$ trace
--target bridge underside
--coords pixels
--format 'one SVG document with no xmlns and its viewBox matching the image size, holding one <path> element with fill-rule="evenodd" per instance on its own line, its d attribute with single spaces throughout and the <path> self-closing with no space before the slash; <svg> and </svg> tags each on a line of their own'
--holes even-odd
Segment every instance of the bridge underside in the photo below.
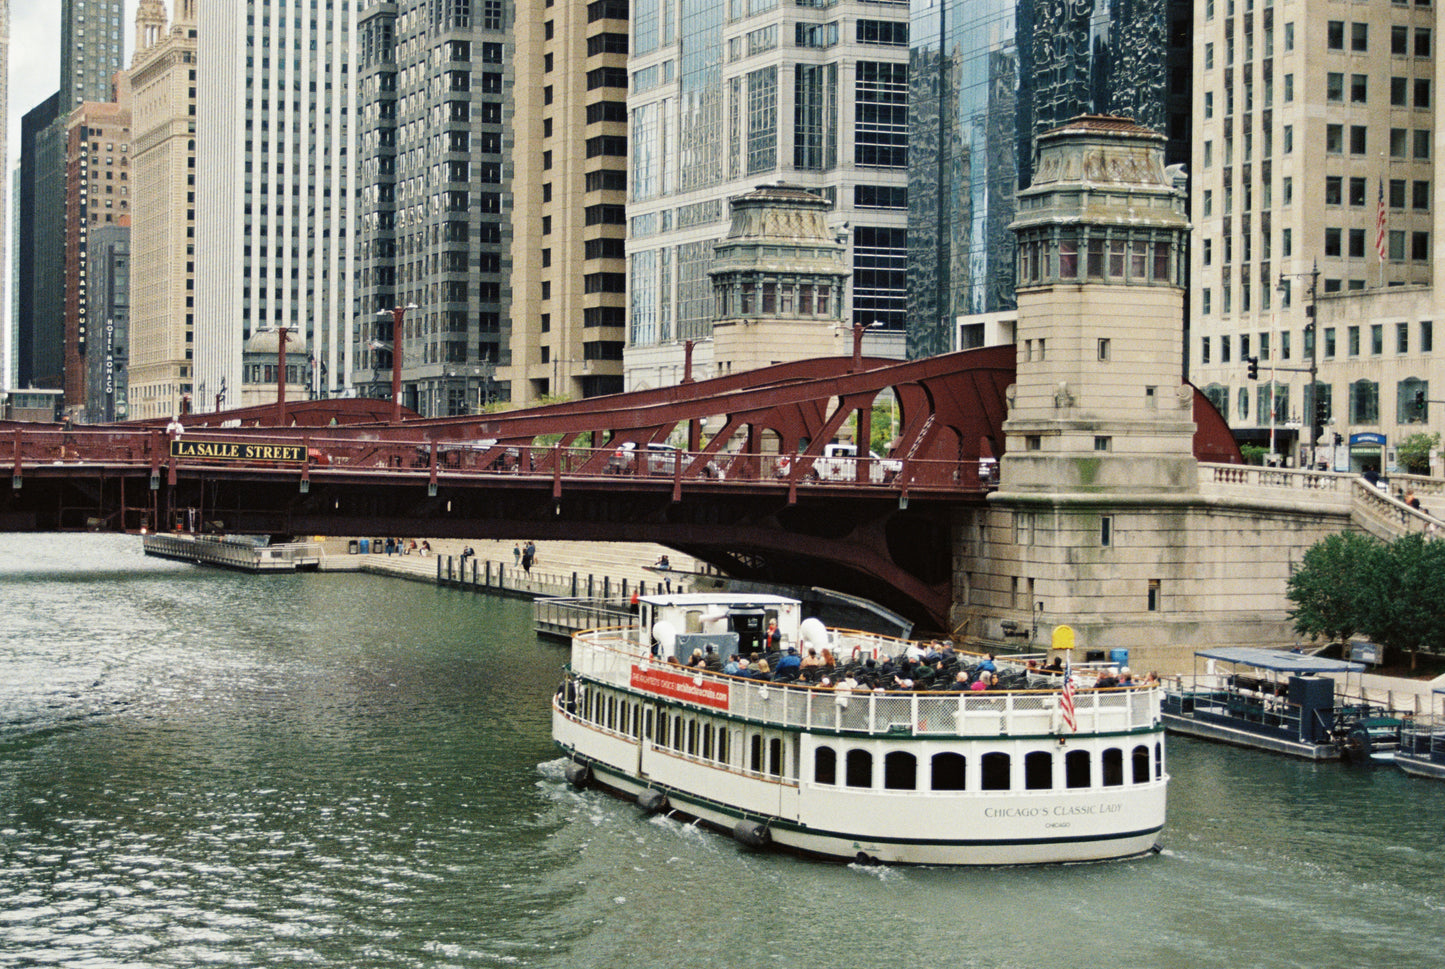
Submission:
<svg viewBox="0 0 1445 969">
<path fill-rule="evenodd" d="M 132 468 L 97 469 L 91 478 L 60 467 L 49 477 L 43 467 L 28 469 L 23 483 L 0 508 L 0 528 L 7 531 L 128 530 L 171 525 L 241 534 L 372 536 L 650 542 L 673 547 L 738 578 L 828 588 L 867 598 L 909 617 L 923 629 L 945 630 L 951 597 L 952 521 L 960 500 L 917 497 L 901 503 L 897 495 L 840 485 L 819 492 L 797 491 L 791 503 L 787 483 L 759 484 L 746 490 L 693 485 L 676 496 L 670 480 L 626 479 L 571 480 L 559 496 L 549 478 L 474 479 L 442 475 L 433 496 L 426 473 L 398 472 L 379 482 L 377 476 L 313 469 L 305 493 L 298 491 L 297 479 L 224 468 L 178 469 L 174 487 L 163 477 L 154 490 L 148 471 Z"/>
</svg>

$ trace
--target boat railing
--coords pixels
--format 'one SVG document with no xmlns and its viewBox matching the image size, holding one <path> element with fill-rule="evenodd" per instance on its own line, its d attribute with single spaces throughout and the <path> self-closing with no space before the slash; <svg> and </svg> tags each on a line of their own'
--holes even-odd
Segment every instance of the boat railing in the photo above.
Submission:
<svg viewBox="0 0 1445 969">
<path fill-rule="evenodd" d="M 828 688 L 801 683 L 776 683 L 664 664 L 641 653 L 624 628 L 579 633 L 572 655 L 572 672 L 623 689 L 634 687 L 634 668 L 661 671 L 692 680 L 690 692 L 707 699 L 702 702 L 667 693 L 672 701 L 767 725 L 888 735 L 999 736 L 1066 733 L 1061 704 L 1062 690 L 1015 690 L 952 692 L 885 692 Z M 1080 734 L 1153 728 L 1159 722 L 1160 690 L 1151 686 L 1080 690 L 1074 693 L 1075 723 Z"/>
<path fill-rule="evenodd" d="M 1445 717 L 1432 716 L 1406 718 L 1400 727 L 1398 753 L 1424 760 L 1430 760 L 1437 763 L 1445 763 Z"/>
</svg>

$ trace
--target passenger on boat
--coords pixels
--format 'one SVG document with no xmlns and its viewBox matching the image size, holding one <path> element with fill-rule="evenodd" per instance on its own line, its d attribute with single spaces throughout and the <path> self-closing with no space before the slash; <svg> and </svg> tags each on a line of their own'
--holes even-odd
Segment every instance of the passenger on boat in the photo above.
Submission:
<svg viewBox="0 0 1445 969">
<path fill-rule="evenodd" d="M 810 646 L 807 651 L 807 655 L 801 659 L 800 666 L 803 669 L 807 669 L 824 666 L 823 659 L 820 657 L 816 648 Z"/>
<path fill-rule="evenodd" d="M 789 647 L 777 664 L 774 678 L 778 680 L 787 680 L 796 679 L 801 673 L 801 662 L 795 647 Z"/>
<path fill-rule="evenodd" d="M 1129 667 L 1123 667 L 1120 671 L 1118 679 L 1117 686 L 1126 687 L 1131 687 L 1136 685 L 1134 681 Z"/>
<path fill-rule="evenodd" d="M 1119 678 L 1110 670 L 1105 670 L 1096 680 L 1094 687 L 1098 689 L 1112 688 L 1120 685 Z"/>
<path fill-rule="evenodd" d="M 954 692 L 964 692 L 970 690 L 969 676 L 967 672 L 961 670 L 956 674 L 950 689 Z"/>
<path fill-rule="evenodd" d="M 995 662 L 995 655 L 990 652 L 986 656 L 985 660 L 980 663 L 978 669 L 992 673 L 996 672 L 997 668 Z"/>
<path fill-rule="evenodd" d="M 754 671 L 754 678 L 765 680 L 771 680 L 773 677 L 767 659 L 760 659 L 752 668 Z"/>
<path fill-rule="evenodd" d="M 704 657 L 701 648 L 695 648 L 692 653 L 686 665 L 689 667 L 696 667 L 701 668 L 704 664 Z"/>
<path fill-rule="evenodd" d="M 722 672 L 728 675 L 738 675 L 740 672 L 740 660 L 737 654 L 732 654 L 722 668 Z"/>
<path fill-rule="evenodd" d="M 704 665 L 709 671 L 716 672 L 721 672 L 723 668 L 723 663 L 721 657 L 717 652 L 715 646 L 708 645 L 704 655 Z"/>
<path fill-rule="evenodd" d="M 986 671 L 981 671 L 976 679 L 968 688 L 973 691 L 984 691 L 990 688 L 994 681 L 993 674 Z"/>
<path fill-rule="evenodd" d="M 835 670 L 837 665 L 835 657 L 830 649 L 824 648 L 822 655 L 822 664 L 824 669 L 831 671 Z"/>
<path fill-rule="evenodd" d="M 781 634 L 776 622 L 776 620 L 770 620 L 767 629 L 765 637 L 765 643 L 769 652 L 777 652 L 781 647 Z"/>
</svg>

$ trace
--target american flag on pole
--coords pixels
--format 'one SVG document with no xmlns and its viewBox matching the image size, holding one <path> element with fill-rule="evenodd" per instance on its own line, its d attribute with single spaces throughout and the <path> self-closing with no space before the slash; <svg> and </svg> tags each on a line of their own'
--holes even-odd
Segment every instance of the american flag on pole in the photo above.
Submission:
<svg viewBox="0 0 1445 969">
<path fill-rule="evenodd" d="M 1387 252 L 1387 216 L 1384 191 L 1384 178 L 1380 182 L 1377 208 L 1375 248 L 1380 259 L 1385 261 Z"/>
<path fill-rule="evenodd" d="M 1074 680 L 1071 668 L 1071 663 L 1066 661 L 1064 672 L 1064 685 L 1060 705 L 1064 721 L 1072 732 L 1077 732 L 1077 726 L 1074 699 Z"/>
</svg>

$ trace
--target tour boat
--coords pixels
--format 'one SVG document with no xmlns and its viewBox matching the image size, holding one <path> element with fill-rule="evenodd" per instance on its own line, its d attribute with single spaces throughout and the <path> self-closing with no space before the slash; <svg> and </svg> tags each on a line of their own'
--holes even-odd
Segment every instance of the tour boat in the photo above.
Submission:
<svg viewBox="0 0 1445 969">
<path fill-rule="evenodd" d="M 775 595 L 692 593 L 640 597 L 635 625 L 581 631 L 573 637 L 569 667 L 553 701 L 553 738 L 569 760 L 565 775 L 575 787 L 595 786 L 635 802 L 647 813 L 667 812 L 731 834 L 744 845 L 872 864 L 993 865 L 1089 861 L 1134 856 L 1153 850 L 1165 819 L 1167 782 L 1158 686 L 1093 689 L 1079 672 L 1066 688 L 1064 675 L 996 660 L 1001 688 L 981 690 L 868 688 L 862 682 L 840 690 L 852 669 L 864 676 L 920 644 L 863 632 L 827 629 L 816 619 L 801 619 L 799 601 Z M 781 651 L 830 651 L 839 664 L 830 677 L 811 669 L 795 683 L 749 678 L 687 664 L 698 652 L 724 658 Z M 960 653 L 957 664 L 965 672 L 986 657 Z"/>
</svg>

